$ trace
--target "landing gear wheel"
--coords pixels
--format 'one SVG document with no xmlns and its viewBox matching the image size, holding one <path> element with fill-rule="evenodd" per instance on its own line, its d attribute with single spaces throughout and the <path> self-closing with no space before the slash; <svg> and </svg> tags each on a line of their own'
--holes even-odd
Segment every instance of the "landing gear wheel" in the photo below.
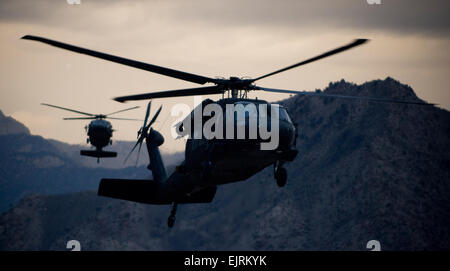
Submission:
<svg viewBox="0 0 450 271">
<path fill-rule="evenodd" d="M 171 214 L 168 218 L 167 224 L 169 228 L 172 228 L 173 227 L 175 223 L 176 217 L 172 215 Z"/>
<path fill-rule="evenodd" d="M 284 187 L 286 185 L 287 181 L 287 172 L 285 168 L 279 168 L 275 173 L 275 178 L 278 186 L 280 187 Z"/>
</svg>

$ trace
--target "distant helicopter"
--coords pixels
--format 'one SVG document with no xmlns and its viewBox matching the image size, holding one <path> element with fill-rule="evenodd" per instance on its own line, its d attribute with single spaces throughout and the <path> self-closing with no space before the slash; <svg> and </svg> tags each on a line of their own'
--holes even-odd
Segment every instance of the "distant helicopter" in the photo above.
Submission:
<svg viewBox="0 0 450 271">
<path fill-rule="evenodd" d="M 137 106 L 121 110 L 104 115 L 102 114 L 93 114 L 79 111 L 50 104 L 42 103 L 41 105 L 47 106 L 81 114 L 88 117 L 84 117 L 62 118 L 65 120 L 92 120 L 89 124 L 84 127 L 88 136 L 86 142 L 96 147 L 96 150 L 80 150 L 80 154 L 85 156 L 96 157 L 98 163 L 100 158 L 113 157 L 117 156 L 117 152 L 106 151 L 102 150 L 105 146 L 113 144 L 111 139 L 113 131 L 114 131 L 110 122 L 104 119 L 124 120 L 135 121 L 141 121 L 138 119 L 120 118 L 110 117 L 111 115 L 130 110 L 140 108 Z"/>
<path fill-rule="evenodd" d="M 195 130 L 187 131 L 190 136 L 186 143 L 185 159 L 170 176 L 167 176 L 158 147 L 164 143 L 164 137 L 151 127 L 163 107 L 160 107 L 151 120 L 147 124 L 151 107 L 151 100 L 148 104 L 143 126 L 138 133 L 138 139 L 131 152 L 139 146 L 139 151 L 145 138 L 150 163 L 148 167 L 153 175 L 153 180 L 102 179 L 99 186 L 98 195 L 149 204 L 167 204 L 173 206 L 167 222 L 168 227 L 173 227 L 178 204 L 191 203 L 208 203 L 213 200 L 218 185 L 245 180 L 269 166 L 273 165 L 275 178 L 280 188 L 286 184 L 288 174 L 282 164 L 294 160 L 298 153 L 295 147 L 298 132 L 296 125 L 292 122 L 286 109 L 277 104 L 255 99 L 247 99 L 248 92 L 257 90 L 280 93 L 289 93 L 307 96 L 312 96 L 364 100 L 380 102 L 421 105 L 434 105 L 429 103 L 371 97 L 353 96 L 260 87 L 253 82 L 321 59 L 344 51 L 366 43 L 367 39 L 358 39 L 344 46 L 326 52 L 320 55 L 261 76 L 254 79 L 245 79 L 237 77 L 226 79 L 211 78 L 128 59 L 95 51 L 40 37 L 26 35 L 23 39 L 39 41 L 53 46 L 148 71 L 199 84 L 212 83 L 212 86 L 148 93 L 114 98 L 114 100 L 121 102 L 135 100 L 198 95 L 222 94 L 222 99 L 216 102 L 206 99 L 177 126 L 177 130 L 184 130 L 184 123 L 195 122 L 195 112 L 199 107 L 203 109 L 215 102 L 221 109 L 231 105 L 266 105 L 266 111 L 259 109 L 251 113 L 244 112 L 244 122 L 236 121 L 236 115 L 223 115 L 222 122 L 232 121 L 234 132 L 241 126 L 246 130 L 250 128 L 248 120 L 252 117 L 270 113 L 272 108 L 280 108 L 275 120 L 279 120 L 279 143 L 277 149 L 267 150 L 260 149 L 263 138 L 237 140 L 233 139 L 211 139 L 191 137 Z M 201 120 L 202 125 L 212 119 L 213 115 L 203 116 Z M 267 125 L 269 126 L 274 123 L 272 118 Z"/>
</svg>

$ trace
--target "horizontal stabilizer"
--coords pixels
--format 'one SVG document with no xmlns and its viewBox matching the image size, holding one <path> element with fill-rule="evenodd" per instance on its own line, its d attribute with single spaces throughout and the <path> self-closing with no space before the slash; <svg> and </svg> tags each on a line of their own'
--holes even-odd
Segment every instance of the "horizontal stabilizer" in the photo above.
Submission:
<svg viewBox="0 0 450 271">
<path fill-rule="evenodd" d="M 102 179 L 99 186 L 98 195 L 113 198 L 125 200 L 142 203 L 159 205 L 170 204 L 176 202 L 181 204 L 190 203 L 210 203 L 214 198 L 216 191 L 216 186 L 204 188 L 188 195 L 183 196 L 180 198 L 174 195 L 163 194 L 161 188 L 162 184 L 153 180 L 140 180 L 118 179 Z"/>
<path fill-rule="evenodd" d="M 114 198 L 136 202 L 150 204 L 171 204 L 173 201 L 163 200 L 160 199 L 159 188 L 160 184 L 158 182 L 151 180 L 139 180 L 117 179 L 102 179 L 100 183 L 98 191 L 98 195 L 107 197 Z"/>
<path fill-rule="evenodd" d="M 115 157 L 117 156 L 117 152 L 102 151 L 98 151 L 94 150 L 95 151 L 89 150 L 81 150 L 80 153 L 80 155 L 93 157 L 100 158 Z"/>
</svg>

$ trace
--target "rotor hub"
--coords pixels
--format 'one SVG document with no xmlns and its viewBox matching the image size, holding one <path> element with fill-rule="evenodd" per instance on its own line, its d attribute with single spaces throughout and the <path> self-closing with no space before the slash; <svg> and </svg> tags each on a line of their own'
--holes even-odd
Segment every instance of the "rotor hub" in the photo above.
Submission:
<svg viewBox="0 0 450 271">
<path fill-rule="evenodd" d="M 234 76 L 233 76 L 228 79 L 220 79 L 215 81 L 216 84 L 224 91 L 230 91 L 233 98 L 237 98 L 239 95 L 239 91 L 244 91 L 244 97 L 248 91 L 256 89 L 255 85 L 252 84 L 254 80 L 250 79 L 244 79 Z"/>
</svg>

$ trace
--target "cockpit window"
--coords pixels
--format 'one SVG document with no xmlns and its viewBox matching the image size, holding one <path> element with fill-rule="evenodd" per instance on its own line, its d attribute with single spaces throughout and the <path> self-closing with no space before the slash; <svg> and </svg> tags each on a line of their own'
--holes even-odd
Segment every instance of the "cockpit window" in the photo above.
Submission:
<svg viewBox="0 0 450 271">
<path fill-rule="evenodd" d="M 288 114 L 286 109 L 283 107 L 277 104 L 271 104 L 271 107 L 278 107 L 278 116 L 276 115 L 277 111 L 274 111 L 275 115 L 271 116 L 273 114 L 271 114 L 272 112 L 270 108 L 268 106 L 267 113 L 267 114 L 269 118 L 273 117 L 277 118 L 278 117 L 280 121 L 285 121 L 291 123 L 293 123 L 292 122 Z"/>
<path fill-rule="evenodd" d="M 280 120 L 282 120 L 286 121 L 290 123 L 292 123 L 292 122 L 285 108 L 281 107 L 279 109 Z"/>
</svg>

